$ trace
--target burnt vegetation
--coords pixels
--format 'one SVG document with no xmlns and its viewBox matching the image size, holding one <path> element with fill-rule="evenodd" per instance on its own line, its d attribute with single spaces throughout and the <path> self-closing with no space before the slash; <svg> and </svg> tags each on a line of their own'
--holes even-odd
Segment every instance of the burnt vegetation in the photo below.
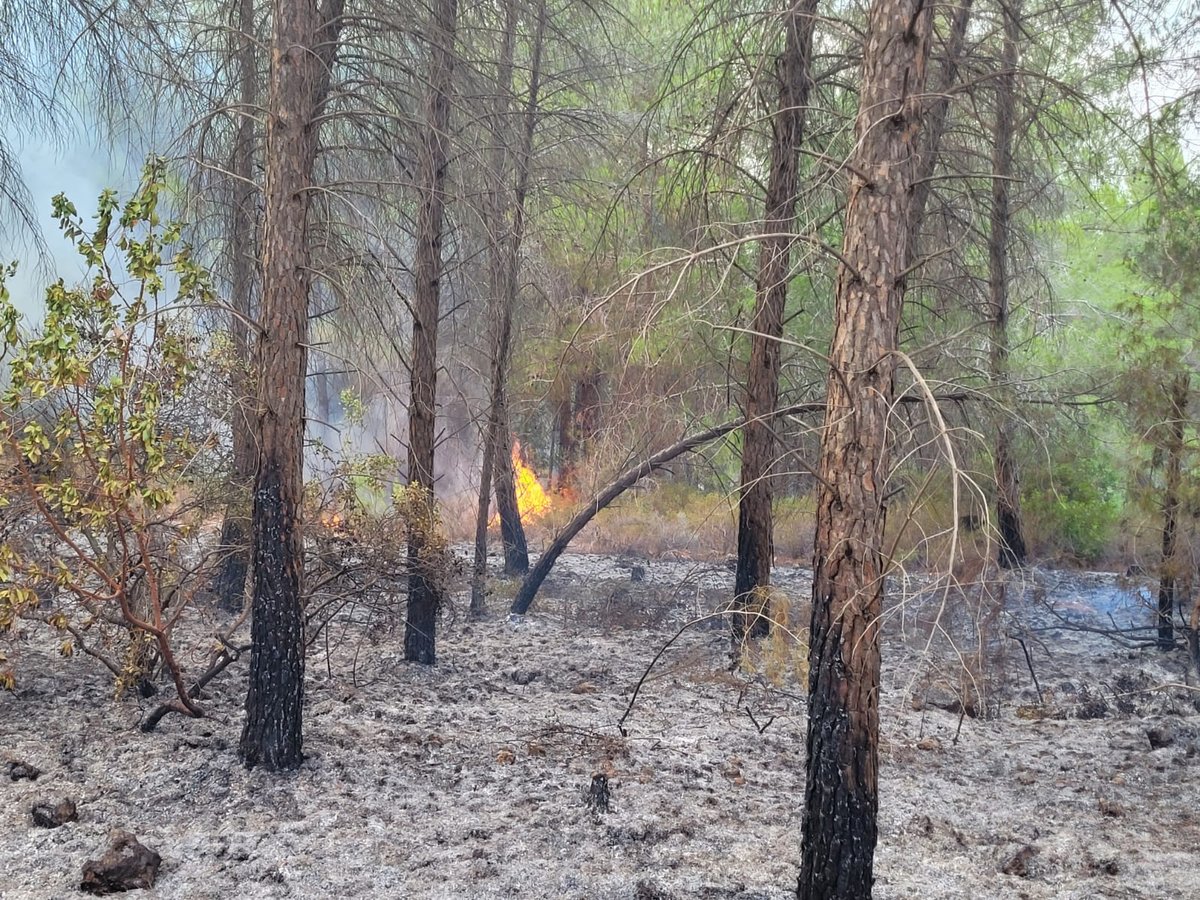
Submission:
<svg viewBox="0 0 1200 900">
<path fill-rule="evenodd" d="M 39 0 L 14 6 L 0 28 L 0 584 L 0 745 L 11 819 L 0 818 L 0 870 L 18 872 L 14 896 L 38 896 L 38 882 L 100 894 L 152 887 L 171 897 L 252 880 L 269 895 L 760 897 L 958 896 L 996 881 L 995 896 L 1185 896 L 1195 877 L 1178 864 L 1196 821 L 1184 804 L 1200 752 L 1200 481 L 1196 475 L 1200 189 L 1195 8 L 1181 3 L 1008 0 L 641 4 L 435 0 L 241 0 L 226 4 Z M 100 137 L 113 187 L 45 203 L 23 131 L 52 145 Z M 284 821 L 305 849 L 345 829 L 361 858 L 333 873 L 325 849 L 287 859 L 258 845 Z M 377 836 L 412 826 L 404 860 Z M 51 855 L 21 854 L 18 827 L 32 832 Z M 207 834 L 230 803 L 236 838 Z"/>
</svg>

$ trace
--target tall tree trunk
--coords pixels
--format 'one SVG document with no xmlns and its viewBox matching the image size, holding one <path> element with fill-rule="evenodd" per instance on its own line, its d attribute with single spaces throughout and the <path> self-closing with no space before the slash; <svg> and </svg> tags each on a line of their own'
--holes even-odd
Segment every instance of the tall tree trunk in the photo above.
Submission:
<svg viewBox="0 0 1200 900">
<path fill-rule="evenodd" d="M 953 10 L 941 65 L 937 91 L 932 96 L 923 114 L 923 126 L 916 172 L 908 218 L 910 237 L 905 270 L 912 270 L 919 261 L 920 237 L 939 157 L 941 142 L 945 134 L 950 108 L 952 93 L 958 84 L 966 37 L 972 14 L 973 0 L 962 0 Z"/>
<path fill-rule="evenodd" d="M 515 485 L 515 476 L 511 454 L 511 438 L 506 397 L 503 392 L 493 400 L 499 399 L 499 404 L 494 406 L 497 421 L 496 430 L 497 449 L 494 458 L 494 485 L 505 560 L 504 573 L 510 576 L 524 574 L 529 570 L 529 558 L 527 540 L 521 520 Z"/>
<path fill-rule="evenodd" d="M 255 406 L 248 324 L 252 315 L 251 295 L 258 263 L 255 257 L 255 198 L 257 190 L 253 172 L 255 127 L 258 101 L 253 0 L 238 0 L 234 36 L 239 77 L 239 115 L 231 166 L 233 182 L 230 228 L 231 319 L 230 330 L 236 368 L 233 374 L 233 403 L 230 420 L 234 472 L 230 488 L 233 495 L 226 508 L 219 543 L 220 562 L 212 585 L 221 607 L 228 611 L 239 611 L 243 606 L 250 548 L 249 495 L 257 461 L 257 451 L 253 419 Z"/>
<path fill-rule="evenodd" d="M 762 635 L 768 632 L 768 619 L 760 613 L 762 604 L 755 601 L 755 594 L 769 586 L 774 552 L 771 472 L 778 451 L 773 422 L 767 419 L 778 403 L 781 343 L 790 271 L 791 251 L 798 187 L 798 163 L 812 81 L 811 64 L 813 31 L 818 0 L 798 0 L 784 16 L 785 46 L 777 62 L 778 104 L 772 123 L 771 166 L 765 198 L 764 232 L 771 235 L 761 242 L 745 401 L 746 426 L 743 430 L 734 611 L 731 621 L 732 651 L 737 657 L 747 634 Z"/>
<path fill-rule="evenodd" d="M 502 195 L 505 190 L 508 168 L 506 160 L 510 129 L 508 119 L 511 107 L 513 57 L 517 24 L 517 3 L 509 0 L 505 8 L 505 20 L 495 81 L 497 114 L 492 121 L 491 177 L 494 185 L 489 193 L 489 279 L 491 283 L 492 329 L 491 387 L 484 430 L 481 476 L 477 498 L 474 551 L 471 587 L 470 614 L 475 618 L 486 614 L 487 535 L 490 516 L 490 502 L 499 436 L 497 390 L 503 390 L 504 365 L 501 361 L 511 337 L 511 310 L 508 318 L 503 315 L 499 288 L 501 255 L 499 251 L 504 223 Z M 509 334 L 502 333 L 505 321 L 509 322 Z"/>
<path fill-rule="evenodd" d="M 259 765 L 272 770 L 297 768 L 302 760 L 302 719 L 304 688 L 303 549 L 299 518 L 303 486 L 302 464 L 310 277 L 307 225 L 318 134 L 315 118 L 326 95 L 341 24 L 343 0 L 326 0 L 319 10 L 315 0 L 274 0 L 266 143 L 266 214 L 263 232 L 263 296 L 259 350 L 259 451 L 252 512 L 254 580 L 251 660 L 245 725 L 238 748 L 247 767 Z"/>
<path fill-rule="evenodd" d="M 515 182 L 510 198 L 511 208 L 503 211 L 494 221 L 511 223 L 506 233 L 501 234 L 493 249 L 493 295 L 498 298 L 498 321 L 491 376 L 492 390 L 488 440 L 490 444 L 493 476 L 505 555 L 505 573 L 509 575 L 525 574 L 529 567 L 528 547 L 517 499 L 511 455 L 512 440 L 507 411 L 507 375 L 511 346 L 512 320 L 518 294 L 520 252 L 524 236 L 534 136 L 536 131 L 541 78 L 541 61 L 547 14 L 544 0 L 538 4 L 531 49 L 530 80 L 519 143 L 515 151 Z M 487 535 L 485 518 L 477 521 L 476 570 L 480 567 L 479 534 Z M 511 90 L 511 38 L 506 81 L 502 87 L 505 97 Z M 510 0 L 509 15 L 515 20 L 515 0 Z M 499 159 L 499 177 L 506 177 L 506 168 Z M 503 138 L 498 134 L 497 145 L 503 147 Z M 487 513 L 481 500 L 480 511 Z"/>
<path fill-rule="evenodd" d="M 810 656 L 807 780 L 798 897 L 807 900 L 870 898 L 877 837 L 879 641 L 885 571 L 882 544 L 890 458 L 887 422 L 893 399 L 897 347 L 910 238 L 908 227 L 931 35 L 932 7 L 923 0 L 874 0 L 867 31 L 855 149 L 851 158 L 842 254 L 837 276 L 834 325 L 819 466 Z"/>
<path fill-rule="evenodd" d="M 425 134 L 418 162 L 421 197 L 417 220 L 415 252 L 408 469 L 409 485 L 423 492 L 419 502 L 428 505 L 416 526 L 410 529 L 408 556 L 410 575 L 405 640 L 405 659 L 430 665 L 436 661 L 436 621 L 442 598 L 439 574 L 428 569 L 426 546 L 435 521 L 434 478 L 437 349 L 442 265 L 443 227 L 451 83 L 455 56 L 457 0 L 439 0 L 429 27 L 430 65 Z"/>
<path fill-rule="evenodd" d="M 1167 424 L 1168 441 L 1166 448 L 1166 480 L 1163 504 L 1162 556 L 1160 564 L 1157 619 L 1157 642 L 1160 649 L 1169 650 L 1175 647 L 1174 626 L 1174 615 L 1180 568 L 1178 541 L 1179 514 L 1181 510 L 1182 459 L 1185 445 L 1185 420 L 1190 389 L 1190 378 L 1186 372 L 1180 372 L 1172 380 L 1170 398 L 1170 420 Z"/>
<path fill-rule="evenodd" d="M 573 418 L 574 436 L 577 452 L 580 445 L 592 445 L 599 434 L 601 426 L 601 415 L 603 374 L 593 370 L 590 374 L 578 380 L 575 392 L 575 409 Z"/>
<path fill-rule="evenodd" d="M 555 405 L 555 441 L 557 449 L 557 459 L 556 463 L 557 475 L 555 486 L 560 491 L 569 487 L 571 481 L 575 455 L 575 448 L 572 423 L 573 395 L 572 384 L 568 381 L 564 381 L 564 392 Z"/>
<path fill-rule="evenodd" d="M 1012 393 L 1007 388 L 1009 348 L 1008 329 L 1010 309 L 1008 289 L 1008 248 L 1011 232 L 1010 187 L 1013 169 L 1013 149 L 1016 91 L 1017 42 L 1020 28 L 1020 0 L 1001 5 L 1005 32 L 1000 69 L 996 79 L 996 114 L 994 135 L 991 222 L 989 245 L 990 350 L 989 355 L 989 380 L 1002 397 Z M 1012 425 L 1007 413 L 1008 403 L 1001 403 L 996 415 L 994 458 L 996 485 L 996 511 L 999 533 L 998 564 L 1005 569 L 1023 566 L 1027 553 L 1021 527 L 1018 468 L 1012 453 Z"/>
</svg>

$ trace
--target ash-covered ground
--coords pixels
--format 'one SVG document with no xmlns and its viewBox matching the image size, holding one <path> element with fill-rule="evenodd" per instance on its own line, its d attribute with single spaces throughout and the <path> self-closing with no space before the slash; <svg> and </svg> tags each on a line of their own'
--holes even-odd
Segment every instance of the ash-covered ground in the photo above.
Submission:
<svg viewBox="0 0 1200 900">
<path fill-rule="evenodd" d="M 111 828 L 127 829 L 164 858 L 156 887 L 141 894 L 166 898 L 766 898 L 789 897 L 797 876 L 804 781 L 805 692 L 793 643 L 777 637 L 760 648 L 753 665 L 730 673 L 726 634 L 715 619 L 684 630 L 645 680 L 633 710 L 618 729 L 634 688 L 654 657 L 685 623 L 721 607 L 733 583 L 724 565 L 571 555 L 561 561 L 527 618 L 512 623 L 502 611 L 515 585 L 497 583 L 492 620 L 468 624 L 462 600 L 441 633 L 438 666 L 424 669 L 401 661 L 401 634 L 342 620 L 309 656 L 305 766 L 291 776 L 244 770 L 235 758 L 245 683 L 245 659 L 214 682 L 204 696 L 210 719 L 166 718 L 152 735 L 137 728 L 158 700 L 112 699 L 111 682 L 92 660 L 58 658 L 51 638 L 31 629 L 21 655 L 16 693 L 0 694 L 0 899 L 77 897 L 83 863 L 101 855 Z M 946 590 L 927 582 L 893 585 L 885 628 L 877 898 L 1200 898 L 1200 694 L 1184 684 L 1184 655 L 1124 647 L 1076 627 L 1146 622 L 1133 585 L 1102 574 L 1035 572 L 1002 586 Z M 787 621 L 806 625 L 807 571 L 785 568 L 776 574 L 782 592 L 795 600 Z M 79 820 L 51 830 L 33 824 L 31 806 L 65 798 L 77 804 Z M 609 777 L 611 808 L 591 810 L 584 799 L 596 773 Z M 35 781 L 4 776 L 6 761 L 25 761 L 44 773 Z"/>
</svg>

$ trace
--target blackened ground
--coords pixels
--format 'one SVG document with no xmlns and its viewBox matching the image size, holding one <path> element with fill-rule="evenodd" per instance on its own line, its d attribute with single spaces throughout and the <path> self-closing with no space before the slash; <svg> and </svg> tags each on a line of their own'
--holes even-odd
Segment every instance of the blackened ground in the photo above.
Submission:
<svg viewBox="0 0 1200 900">
<path fill-rule="evenodd" d="M 721 564 L 638 560 L 646 580 L 630 582 L 631 560 L 566 554 L 526 619 L 465 623 L 466 598 L 442 629 L 436 667 L 404 664 L 401 632 L 367 634 L 351 620 L 341 620 L 309 656 L 304 765 L 293 775 L 246 770 L 236 762 L 246 676 L 244 660 L 214 683 L 203 702 L 213 718 L 196 722 L 171 715 L 149 736 L 136 728 L 154 700 L 112 700 L 108 678 L 85 657 L 62 661 L 49 637 L 32 630 L 18 657 L 18 692 L 0 695 L 0 755 L 43 769 L 37 781 L 0 779 L 0 899 L 77 897 L 83 864 L 104 851 L 110 828 L 126 828 L 164 859 L 153 898 L 786 898 L 798 871 L 805 721 L 802 687 L 783 641 L 766 647 L 754 671 L 728 672 L 726 633 L 700 625 L 685 632 L 643 686 L 623 736 L 616 726 L 647 663 L 684 621 L 713 609 L 732 592 L 732 573 Z M 1198 891 L 1200 724 L 1192 690 L 1159 686 L 1182 681 L 1182 654 L 1124 650 L 1061 623 L 1090 621 L 1097 604 L 1134 591 L 1107 575 L 1041 573 L 1006 589 L 1002 613 L 973 593 L 942 593 L 921 581 L 891 595 L 885 641 L 878 898 L 1195 898 Z M 33 805 L 74 800 L 80 819 L 50 830 L 32 824 Z M 797 601 L 790 620 L 803 624 L 808 572 L 792 569 L 776 577 Z M 587 802 L 596 774 L 608 777 L 609 812 Z M 515 583 L 494 584 L 493 609 L 506 611 Z M 1009 633 L 1026 640 L 1041 691 L 1040 701 L 1020 645 Z M 946 636 L 928 627 L 940 609 Z"/>
</svg>

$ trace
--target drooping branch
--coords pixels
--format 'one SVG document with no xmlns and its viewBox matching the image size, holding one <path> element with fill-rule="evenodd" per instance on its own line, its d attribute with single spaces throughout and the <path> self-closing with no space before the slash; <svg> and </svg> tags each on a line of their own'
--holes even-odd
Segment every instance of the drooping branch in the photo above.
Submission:
<svg viewBox="0 0 1200 900">
<path fill-rule="evenodd" d="M 598 513 L 641 479 L 661 469 L 678 457 L 722 438 L 745 425 L 747 418 L 741 417 L 685 437 L 625 471 L 579 510 L 576 514 L 555 536 L 551 543 L 525 578 L 510 608 L 513 614 L 521 615 L 525 614 L 552 567 L 572 540 Z M 770 418 L 824 411 L 824 403 L 810 402 L 791 406 L 776 411 Z"/>
</svg>

